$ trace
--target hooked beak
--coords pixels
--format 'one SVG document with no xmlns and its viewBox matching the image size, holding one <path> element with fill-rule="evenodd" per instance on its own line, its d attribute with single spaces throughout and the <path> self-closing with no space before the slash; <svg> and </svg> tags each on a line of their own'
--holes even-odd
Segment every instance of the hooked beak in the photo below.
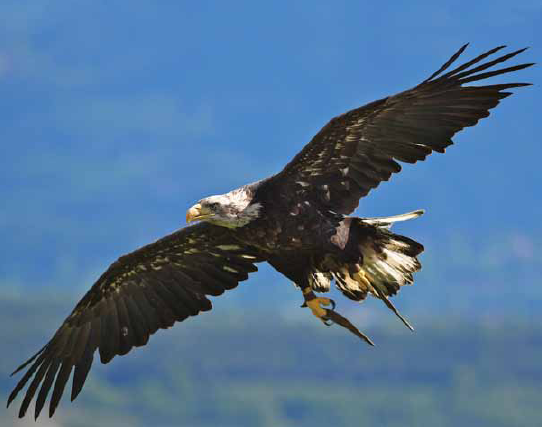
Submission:
<svg viewBox="0 0 542 427">
<path fill-rule="evenodd" d="M 189 223 L 193 221 L 205 219 L 210 217 L 214 215 L 208 214 L 203 212 L 202 209 L 203 209 L 200 203 L 198 203 L 190 208 L 187 212 L 186 215 L 186 222 Z"/>
</svg>

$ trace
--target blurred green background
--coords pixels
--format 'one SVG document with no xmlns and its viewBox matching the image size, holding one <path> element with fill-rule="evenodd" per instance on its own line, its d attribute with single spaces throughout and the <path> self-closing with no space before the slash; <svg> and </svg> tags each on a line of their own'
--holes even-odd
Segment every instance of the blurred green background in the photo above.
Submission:
<svg viewBox="0 0 542 427">
<path fill-rule="evenodd" d="M 377 322 L 350 315 L 375 342 L 377 347 L 369 347 L 337 326 L 326 328 L 306 312 L 289 307 L 298 317 L 262 311 L 258 313 L 238 307 L 219 308 L 152 337 L 149 345 L 124 357 L 117 357 L 108 365 L 95 364 L 82 394 L 71 404 L 67 395 L 52 421 L 45 417 L 37 422 L 47 426 L 290 426 L 423 426 L 450 427 L 460 425 L 487 427 L 537 426 L 541 420 L 542 328 L 537 322 L 497 316 L 476 321 L 447 315 L 416 319 L 416 332 L 412 333 L 383 312 Z M 14 383 L 7 375 L 19 361 L 16 356 L 29 355 L 51 332 L 60 320 L 58 313 L 68 310 L 68 304 L 7 299 L 0 302 L 0 338 L 8 350 L 0 362 L 0 388 L 5 396 Z M 34 425 L 32 417 L 15 422 L 16 409 L 0 412 L 0 426 Z M 11 326 L 18 319 L 16 330 Z"/>
<path fill-rule="evenodd" d="M 16 382 L 8 373 L 45 343 L 96 277 L 119 256 L 183 226 L 186 209 L 203 196 L 220 193 L 277 172 L 334 115 L 413 86 L 430 75 L 465 42 L 472 42 L 464 56 L 468 59 L 499 44 L 508 44 L 510 50 L 531 46 L 516 62 L 538 62 L 542 52 L 542 4 L 538 1 L 430 1 L 382 3 L 361 1 L 191 2 L 7 0 L 0 3 L 0 252 L 0 393 L 6 398 Z M 467 426 L 536 426 L 542 424 L 542 236 L 540 84 L 539 66 L 509 77 L 495 78 L 488 82 L 525 81 L 536 83 L 504 101 L 486 120 L 454 137 L 457 145 L 419 165 L 405 166 L 403 172 L 362 200 L 356 215 L 385 216 L 425 207 L 425 217 L 399 225 L 396 230 L 423 243 L 426 248 L 415 286 L 403 290 L 394 302 L 417 328 L 411 334 L 376 300 L 357 305 L 333 293 L 339 309 L 376 342 L 372 349 L 337 327 L 326 328 L 300 307 L 301 296 L 286 279 L 265 266 L 237 289 L 213 301 L 215 310 L 153 337 L 149 345 L 103 366 L 96 362 L 84 390 L 74 404 L 66 396 L 52 421 L 44 417 L 38 421 L 43 426 Z M 32 419 L 16 420 L 18 400 L 10 410 L 0 409 L 0 426 L 35 425 Z"/>
</svg>

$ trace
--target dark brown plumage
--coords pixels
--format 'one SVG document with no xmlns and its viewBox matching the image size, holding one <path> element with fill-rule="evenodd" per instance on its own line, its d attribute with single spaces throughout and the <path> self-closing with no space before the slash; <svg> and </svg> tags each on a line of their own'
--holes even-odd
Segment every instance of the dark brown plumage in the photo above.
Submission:
<svg viewBox="0 0 542 427">
<path fill-rule="evenodd" d="M 497 47 L 450 71 L 446 71 L 465 49 L 465 45 L 428 79 L 410 90 L 373 102 L 332 119 L 280 173 L 259 182 L 241 187 L 227 194 L 203 199 L 188 211 L 187 218 L 206 221 L 183 229 L 120 258 L 95 283 L 44 347 L 15 371 L 27 370 L 9 397 L 8 406 L 29 382 L 19 413 L 23 417 L 36 396 L 35 418 L 39 415 L 51 390 L 49 416 L 54 414 L 70 376 L 73 371 L 72 400 L 80 393 L 92 365 L 94 353 L 98 350 L 102 363 L 108 363 L 117 355 L 127 354 L 133 347 L 143 346 L 157 330 L 171 327 L 175 322 L 211 309 L 211 303 L 207 296 L 217 296 L 235 287 L 257 269 L 255 263 L 266 261 L 302 288 L 307 306 L 323 321 L 335 321 L 371 344 L 369 339 L 335 311 L 319 307 L 331 301 L 313 296 L 313 291 L 326 292 L 332 281 L 350 299 L 360 301 L 371 295 L 381 300 L 410 327 L 389 300 L 403 285 L 413 283 L 413 273 L 421 268 L 417 257 L 424 247 L 410 238 L 392 233 L 389 229 L 393 223 L 417 217 L 422 211 L 386 218 L 346 218 L 358 205 L 360 198 L 401 170 L 400 162 L 414 163 L 424 159 L 434 151 L 444 153 L 455 133 L 489 115 L 489 110 L 510 94 L 509 89 L 529 85 L 523 82 L 477 86 L 463 85 L 529 67 L 530 63 L 484 72 L 488 69 L 521 53 L 522 49 L 483 63 L 484 59 L 504 48 Z"/>
<path fill-rule="evenodd" d="M 471 87 L 464 84 L 523 69 L 534 64 L 528 63 L 484 73 L 479 72 L 509 59 L 526 50 L 521 49 L 466 71 L 466 69 L 505 47 L 499 46 L 442 75 L 466 48 L 467 43 L 437 71 L 426 80 L 410 90 L 373 102 L 332 119 L 275 178 L 294 186 L 296 181 L 305 181 L 311 185 L 304 187 L 306 193 L 318 191 L 316 195 L 329 208 L 341 214 L 350 214 L 358 205 L 359 199 L 392 175 L 401 171 L 398 161 L 412 163 L 423 160 L 434 151 L 441 153 L 451 144 L 453 135 L 464 128 L 474 125 L 503 99 L 512 94 L 507 89 L 531 85 L 527 83 L 512 83 Z M 324 183 L 329 187 L 324 191 L 317 189 Z"/>
<path fill-rule="evenodd" d="M 14 372 L 30 367 L 9 397 L 8 404 L 34 374 L 18 415 L 23 416 L 43 380 L 36 402 L 35 418 L 40 414 L 49 391 L 53 387 L 49 415 L 52 416 L 58 404 L 72 369 L 74 373 L 71 400 L 75 399 L 81 390 L 91 367 L 95 350 L 99 351 L 101 362 L 108 363 L 117 355 L 125 355 L 134 347 L 144 346 L 157 330 L 171 327 L 175 322 L 211 309 L 211 303 L 206 295 L 218 296 L 226 290 L 235 288 L 239 282 L 248 279 L 248 273 L 258 271 L 254 263 L 262 260 L 258 253 L 248 248 L 240 248 L 228 229 L 201 222 L 194 226 L 185 228 L 120 258 L 103 274 L 77 305 L 47 345 Z"/>
</svg>

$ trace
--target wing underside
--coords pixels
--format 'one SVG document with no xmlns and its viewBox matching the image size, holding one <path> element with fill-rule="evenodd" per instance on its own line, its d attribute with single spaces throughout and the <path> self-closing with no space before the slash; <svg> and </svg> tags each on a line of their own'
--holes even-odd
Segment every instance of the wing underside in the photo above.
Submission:
<svg viewBox="0 0 542 427">
<path fill-rule="evenodd" d="M 117 355 L 127 354 L 132 348 L 145 345 L 151 335 L 159 329 L 167 329 L 177 322 L 211 309 L 211 302 L 206 296 L 218 296 L 226 290 L 235 288 L 239 282 L 247 279 L 249 273 L 257 270 L 255 263 L 263 260 L 258 252 L 237 242 L 228 229 L 207 224 L 197 224 L 174 233 L 121 258 L 109 267 L 77 305 L 52 338 L 41 350 L 16 370 L 14 374 L 26 368 L 26 372 L 9 397 L 8 406 L 25 386 L 30 382 L 19 411 L 19 418 L 24 416 L 32 400 L 36 396 L 35 417 L 39 415 L 51 390 L 52 394 L 49 407 L 49 416 L 53 415 L 72 371 L 73 377 L 71 400 L 75 399 L 81 390 L 92 365 L 94 354 L 98 349 L 102 363 L 107 363 Z"/>
</svg>

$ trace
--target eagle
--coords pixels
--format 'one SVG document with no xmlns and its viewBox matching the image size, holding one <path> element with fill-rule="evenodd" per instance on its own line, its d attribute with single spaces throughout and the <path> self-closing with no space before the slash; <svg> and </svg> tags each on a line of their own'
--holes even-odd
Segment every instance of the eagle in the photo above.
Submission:
<svg viewBox="0 0 542 427">
<path fill-rule="evenodd" d="M 413 283 L 413 274 L 422 268 L 417 256 L 425 249 L 420 243 L 391 231 L 393 223 L 419 217 L 423 210 L 390 217 L 364 218 L 350 216 L 363 196 L 401 170 L 400 162 L 413 163 L 424 160 L 432 152 L 444 153 L 456 133 L 489 115 L 489 111 L 512 93 L 507 90 L 530 85 L 526 83 L 468 85 L 492 77 L 521 70 L 535 64 L 527 63 L 503 68 L 493 67 L 520 54 L 523 49 L 485 60 L 506 46 L 496 47 L 454 68 L 453 64 L 466 48 L 466 44 L 424 81 L 409 90 L 375 101 L 334 118 L 277 174 L 226 193 L 201 199 L 186 212 L 186 221 L 195 223 L 121 257 L 104 272 L 78 303 L 47 344 L 14 372 L 26 371 L 8 398 L 8 407 L 23 388 L 28 384 L 18 415 L 23 417 L 35 396 L 35 418 L 39 416 L 50 392 L 49 417 L 54 414 L 73 370 L 72 401 L 79 395 L 91 368 L 96 350 L 102 363 L 108 363 L 117 355 L 124 355 L 134 348 L 146 345 L 152 334 L 212 308 L 209 296 L 218 296 L 235 287 L 257 269 L 256 263 L 266 262 L 293 282 L 301 291 L 305 306 L 326 325 L 337 323 L 371 344 L 370 340 L 335 310 L 335 301 L 315 294 L 329 291 L 332 282 L 349 300 L 361 302 L 369 295 L 380 300 L 411 329 L 409 324 L 390 301 L 402 286 Z"/>
</svg>

